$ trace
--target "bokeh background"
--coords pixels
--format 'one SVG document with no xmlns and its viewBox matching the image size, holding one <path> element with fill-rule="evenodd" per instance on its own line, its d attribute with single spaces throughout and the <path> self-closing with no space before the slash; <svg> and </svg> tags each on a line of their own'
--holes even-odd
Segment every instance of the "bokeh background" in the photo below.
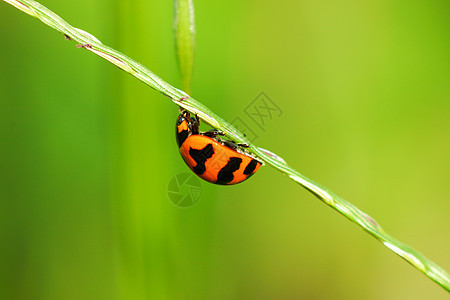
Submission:
<svg viewBox="0 0 450 300">
<path fill-rule="evenodd" d="M 168 99 L 107 62 L 65 40 L 62 35 L 4 2 L 0 3 L 0 269 L 0 299 L 448 299 L 448 293 L 341 216 L 274 169 L 264 166 L 251 180 L 233 187 L 217 186 L 203 182 L 201 199 L 195 206 L 182 209 L 173 205 L 167 198 L 167 184 L 177 174 L 189 171 L 180 157 L 174 139 L 174 124 L 178 109 Z M 193 95 L 229 122 L 239 116 L 259 135 L 255 143 L 278 154 L 307 176 L 324 185 L 374 217 L 388 231 L 450 271 L 450 201 L 450 75 L 449 4 L 448 0 L 422 1 L 281 1 L 230 0 L 196 2 L 197 47 Z M 139 1 L 45 0 L 41 2 L 71 23 L 97 36 L 100 40 L 134 58 L 176 86 L 180 86 L 172 33 L 173 2 L 165 0 Z M 243 111 L 262 90 L 282 109 L 283 114 L 268 121 L 264 131 L 258 128 Z"/>
</svg>

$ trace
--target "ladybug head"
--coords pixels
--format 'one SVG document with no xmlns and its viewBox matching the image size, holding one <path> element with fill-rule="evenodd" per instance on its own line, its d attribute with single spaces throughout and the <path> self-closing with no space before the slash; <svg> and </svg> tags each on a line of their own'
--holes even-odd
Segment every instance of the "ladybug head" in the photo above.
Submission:
<svg viewBox="0 0 450 300">
<path fill-rule="evenodd" d="M 198 120 L 190 116 L 189 112 L 185 111 L 179 115 L 177 119 L 176 126 L 176 138 L 178 146 L 180 147 L 186 139 L 188 137 L 192 134 L 198 134 Z"/>
</svg>

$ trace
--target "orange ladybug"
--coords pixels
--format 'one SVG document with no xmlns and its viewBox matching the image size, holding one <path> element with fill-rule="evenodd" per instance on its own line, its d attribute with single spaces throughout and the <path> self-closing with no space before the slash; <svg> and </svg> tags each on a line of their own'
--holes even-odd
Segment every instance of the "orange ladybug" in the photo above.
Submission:
<svg viewBox="0 0 450 300">
<path fill-rule="evenodd" d="M 217 137 L 224 134 L 215 130 L 204 132 L 199 132 L 199 120 L 190 116 L 189 112 L 185 111 L 178 116 L 176 124 L 176 138 L 180 153 L 185 162 L 192 171 L 201 178 L 211 183 L 223 185 L 230 185 L 239 183 L 244 181 L 253 175 L 262 164 L 244 150 L 245 145 L 240 144 L 236 144 L 230 141 L 223 141 Z"/>
</svg>

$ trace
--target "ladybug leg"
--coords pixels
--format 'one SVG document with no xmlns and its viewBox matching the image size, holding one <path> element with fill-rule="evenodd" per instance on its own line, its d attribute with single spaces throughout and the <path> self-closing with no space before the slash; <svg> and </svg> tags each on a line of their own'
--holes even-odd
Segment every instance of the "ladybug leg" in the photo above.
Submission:
<svg viewBox="0 0 450 300">
<path fill-rule="evenodd" d="M 200 120 L 197 114 L 195 114 L 195 118 L 197 123 L 198 128 L 200 125 Z"/>
<path fill-rule="evenodd" d="M 180 105 L 179 110 L 180 113 L 183 117 L 188 118 L 188 116 L 189 112 L 186 110 L 184 110 Z"/>
<path fill-rule="evenodd" d="M 195 115 L 195 118 L 193 118 L 189 117 L 188 119 L 190 120 L 192 133 L 194 134 L 198 134 L 199 132 L 199 126 L 200 122 L 197 115 Z"/>
<path fill-rule="evenodd" d="M 249 148 L 249 145 L 241 143 L 237 143 L 233 141 L 224 141 L 224 144 L 228 147 L 234 150 L 236 150 L 238 148 Z"/>
<path fill-rule="evenodd" d="M 239 148 L 238 145 L 231 141 L 223 141 L 223 144 L 229 148 L 233 150 L 237 150 Z"/>
<path fill-rule="evenodd" d="M 249 148 L 249 145 L 247 144 L 240 143 L 236 145 L 243 148 Z"/>
<path fill-rule="evenodd" d="M 218 136 L 224 136 L 225 134 L 223 132 L 213 129 L 203 133 L 203 135 L 213 138 L 217 137 Z"/>
</svg>

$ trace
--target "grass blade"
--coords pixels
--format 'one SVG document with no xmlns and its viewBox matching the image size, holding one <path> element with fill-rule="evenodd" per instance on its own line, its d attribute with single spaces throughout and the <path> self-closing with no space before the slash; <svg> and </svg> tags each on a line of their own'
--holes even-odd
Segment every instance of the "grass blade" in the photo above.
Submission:
<svg viewBox="0 0 450 300">
<path fill-rule="evenodd" d="M 182 88 L 189 94 L 191 94 L 191 87 L 195 47 L 195 21 L 193 0 L 174 0 L 174 27 L 176 52 L 179 68 L 182 80 Z"/>
</svg>

